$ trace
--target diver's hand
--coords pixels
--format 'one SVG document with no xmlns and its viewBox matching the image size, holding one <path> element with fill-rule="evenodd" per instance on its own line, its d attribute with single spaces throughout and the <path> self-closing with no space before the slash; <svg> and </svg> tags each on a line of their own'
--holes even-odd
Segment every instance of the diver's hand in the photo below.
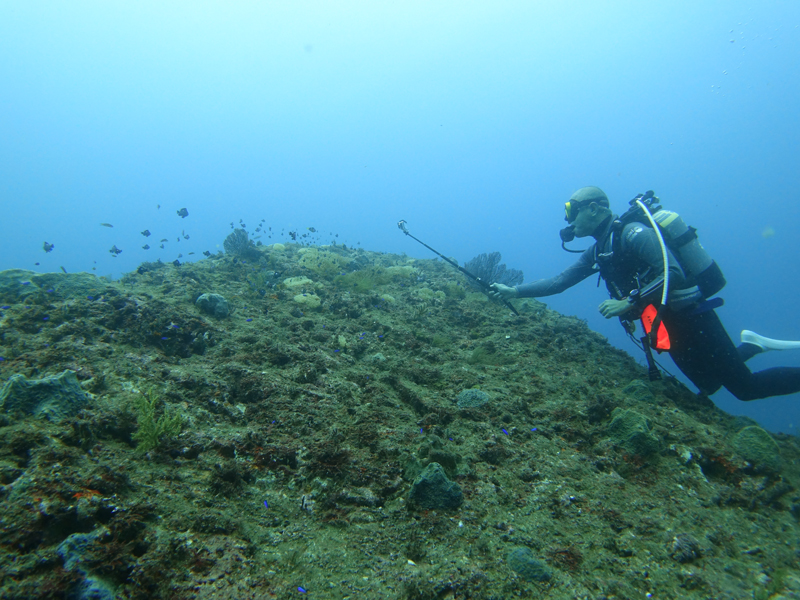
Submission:
<svg viewBox="0 0 800 600">
<path fill-rule="evenodd" d="M 495 283 L 490 286 L 492 291 L 488 292 L 490 297 L 496 300 L 505 300 L 518 297 L 518 290 L 514 287 L 510 287 L 499 283 Z"/>
<path fill-rule="evenodd" d="M 603 302 L 599 305 L 599 311 L 607 319 L 625 314 L 634 306 L 626 300 L 616 300 L 610 299 Z"/>
</svg>

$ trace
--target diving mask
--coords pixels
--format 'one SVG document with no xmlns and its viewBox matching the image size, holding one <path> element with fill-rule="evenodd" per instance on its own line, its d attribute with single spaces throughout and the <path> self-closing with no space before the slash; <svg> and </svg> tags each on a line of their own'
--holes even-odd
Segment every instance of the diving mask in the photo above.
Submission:
<svg viewBox="0 0 800 600">
<path fill-rule="evenodd" d="M 574 201 L 570 200 L 565 203 L 565 219 L 570 225 L 574 222 L 577 217 L 579 211 L 582 207 L 586 205 L 586 202 L 582 202 Z"/>
</svg>

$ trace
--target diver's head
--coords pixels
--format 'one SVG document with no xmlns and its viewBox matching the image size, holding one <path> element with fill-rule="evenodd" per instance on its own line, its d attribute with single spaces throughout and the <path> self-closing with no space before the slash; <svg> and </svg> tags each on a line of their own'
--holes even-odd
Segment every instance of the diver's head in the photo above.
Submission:
<svg viewBox="0 0 800 600">
<path fill-rule="evenodd" d="M 565 219 L 573 229 L 575 237 L 584 237 L 592 235 L 598 228 L 611 214 L 608 197 L 599 187 L 590 186 L 581 188 L 574 193 L 565 205 Z"/>
</svg>

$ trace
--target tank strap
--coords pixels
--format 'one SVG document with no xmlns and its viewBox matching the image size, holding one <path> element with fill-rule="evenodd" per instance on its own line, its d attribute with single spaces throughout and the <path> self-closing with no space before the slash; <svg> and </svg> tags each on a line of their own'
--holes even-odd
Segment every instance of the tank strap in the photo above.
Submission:
<svg viewBox="0 0 800 600">
<path fill-rule="evenodd" d="M 713 310 L 720 307 L 724 305 L 724 299 L 717 297 L 707 300 L 700 303 L 691 311 L 690 315 L 696 315 Z"/>
<path fill-rule="evenodd" d="M 683 234 L 671 240 L 671 243 L 674 247 L 679 248 L 685 245 L 698 237 L 696 233 L 696 228 L 689 226 L 687 231 Z"/>
</svg>

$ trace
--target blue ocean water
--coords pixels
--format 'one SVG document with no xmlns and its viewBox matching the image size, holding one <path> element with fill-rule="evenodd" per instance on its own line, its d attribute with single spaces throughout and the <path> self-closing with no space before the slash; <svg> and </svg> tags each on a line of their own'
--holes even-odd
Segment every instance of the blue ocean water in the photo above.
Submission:
<svg viewBox="0 0 800 600">
<path fill-rule="evenodd" d="M 618 213 L 635 194 L 651 189 L 698 230 L 703 244 L 722 266 L 728 282 L 719 314 L 735 341 L 744 327 L 771 337 L 800 340 L 800 235 L 799 119 L 800 5 L 795 2 L 731 2 L 400 2 L 168 2 L 0 3 L 0 269 L 88 271 L 117 277 L 147 260 L 198 260 L 204 251 L 218 252 L 233 225 L 246 224 L 251 234 L 262 218 L 273 234 L 262 242 L 287 241 L 289 231 L 318 230 L 314 239 L 427 258 L 432 255 L 396 229 L 402 218 L 415 236 L 462 263 L 482 252 L 500 251 L 507 266 L 524 270 L 526 282 L 558 273 L 575 258 L 559 248 L 564 202 L 576 188 L 593 184 L 605 189 Z M 605 321 L 596 310 L 607 295 L 591 279 L 546 303 L 583 319 L 617 345 L 637 355 L 616 320 Z M 742 403 L 723 391 L 712 397 L 725 411 L 750 416 L 771 429 L 794 433 L 800 425 L 800 395 Z M 750 367 L 800 366 L 799 351 L 757 355 Z"/>
</svg>

